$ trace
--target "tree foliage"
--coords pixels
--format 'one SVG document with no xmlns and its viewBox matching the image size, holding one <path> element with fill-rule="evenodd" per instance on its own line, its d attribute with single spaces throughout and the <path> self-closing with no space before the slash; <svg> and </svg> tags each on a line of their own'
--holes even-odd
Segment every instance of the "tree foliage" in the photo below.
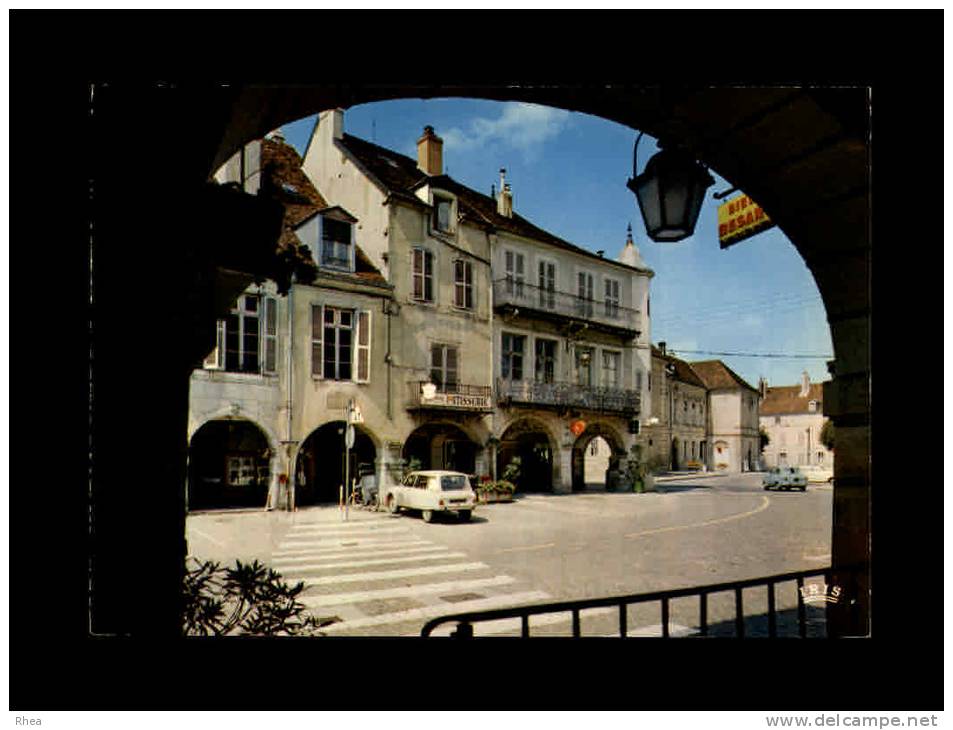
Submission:
<svg viewBox="0 0 953 730">
<path fill-rule="evenodd" d="M 760 450 L 763 451 L 770 443 L 770 436 L 763 427 L 759 429 L 760 445 Z"/>
<path fill-rule="evenodd" d="M 319 619 L 306 613 L 307 608 L 296 599 L 304 587 L 303 581 L 292 586 L 285 582 L 277 572 L 255 561 L 248 565 L 236 560 L 235 568 L 224 568 L 214 561 L 201 562 L 193 559 L 185 574 L 183 632 L 190 636 L 257 635 L 315 635 L 322 626 L 337 622 L 337 618 Z"/>
<path fill-rule="evenodd" d="M 833 451 L 835 442 L 835 435 L 832 420 L 826 419 L 823 425 L 819 437 L 820 443 L 828 449 Z"/>
</svg>

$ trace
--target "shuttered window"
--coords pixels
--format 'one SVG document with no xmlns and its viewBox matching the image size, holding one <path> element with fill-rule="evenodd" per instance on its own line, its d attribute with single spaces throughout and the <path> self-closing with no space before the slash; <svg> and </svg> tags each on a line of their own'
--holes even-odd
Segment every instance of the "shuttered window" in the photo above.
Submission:
<svg viewBox="0 0 953 730">
<path fill-rule="evenodd" d="M 312 376 L 320 378 L 323 377 L 323 305 L 312 305 L 312 347 L 311 370 Z"/>
<path fill-rule="evenodd" d="M 416 301 L 433 302 L 433 253 L 421 248 L 414 248 L 412 254 L 412 296 Z"/>
<path fill-rule="evenodd" d="M 272 297 L 264 297 L 263 347 L 263 365 L 262 372 L 270 374 L 274 374 L 277 370 L 277 300 Z"/>
<path fill-rule="evenodd" d="M 370 378 L 371 333 L 371 312 L 366 310 L 360 310 L 357 315 L 358 325 L 356 361 L 357 365 L 355 378 L 357 382 L 369 382 Z"/>
<path fill-rule="evenodd" d="M 216 346 L 206 358 L 203 364 L 204 369 L 217 369 L 219 370 L 224 368 L 225 336 L 225 329 L 226 325 L 225 320 L 218 320 L 216 324 Z"/>
<path fill-rule="evenodd" d="M 459 259 L 454 261 L 454 305 L 459 308 L 473 309 L 473 286 L 472 263 Z"/>
</svg>

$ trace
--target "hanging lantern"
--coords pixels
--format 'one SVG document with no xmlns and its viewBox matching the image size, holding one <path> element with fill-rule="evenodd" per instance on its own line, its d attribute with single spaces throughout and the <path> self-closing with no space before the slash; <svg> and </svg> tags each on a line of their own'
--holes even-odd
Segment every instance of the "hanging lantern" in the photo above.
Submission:
<svg viewBox="0 0 953 730">
<path fill-rule="evenodd" d="M 715 181 L 706 169 L 685 152 L 678 150 L 662 150 L 650 159 L 643 173 L 627 181 L 627 186 L 636 196 L 648 235 L 655 242 L 674 242 L 692 236 L 706 191 Z"/>
<path fill-rule="evenodd" d="M 571 422 L 569 427 L 572 434 L 577 437 L 582 434 L 585 430 L 587 425 L 586 422 L 580 419 L 578 419 Z"/>
</svg>

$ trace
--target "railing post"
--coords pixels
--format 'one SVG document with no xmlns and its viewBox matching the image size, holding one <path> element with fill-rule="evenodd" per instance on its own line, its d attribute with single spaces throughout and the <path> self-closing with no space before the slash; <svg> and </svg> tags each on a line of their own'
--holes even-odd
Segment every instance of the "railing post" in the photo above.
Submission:
<svg viewBox="0 0 953 730">
<path fill-rule="evenodd" d="M 669 598 L 662 598 L 661 603 L 662 638 L 669 638 Z"/>
<path fill-rule="evenodd" d="M 524 612 L 521 616 L 521 635 L 523 638 L 527 638 L 530 636 L 529 625 L 529 614 Z"/>
<path fill-rule="evenodd" d="M 572 624 L 573 638 L 578 638 L 581 636 L 580 617 L 579 609 L 575 607 L 572 611 Z"/>
<path fill-rule="evenodd" d="M 768 629 L 770 638 L 776 638 L 777 634 L 775 596 L 774 582 L 769 582 L 767 585 L 768 597 Z"/>
<path fill-rule="evenodd" d="M 627 638 L 627 604 L 623 603 L 620 603 L 619 608 L 620 634 L 620 638 Z"/>
<path fill-rule="evenodd" d="M 799 634 L 800 638 L 806 638 L 806 613 L 805 604 L 803 598 L 804 578 L 799 576 L 796 580 L 797 584 L 797 606 L 798 616 Z"/>
<path fill-rule="evenodd" d="M 700 633 L 703 637 L 708 635 L 707 606 L 707 592 L 701 592 L 699 598 L 700 596 Z"/>
<path fill-rule="evenodd" d="M 736 632 L 738 638 L 744 638 L 745 634 L 744 620 L 743 605 L 742 588 L 739 587 L 735 589 L 736 619 Z"/>
</svg>

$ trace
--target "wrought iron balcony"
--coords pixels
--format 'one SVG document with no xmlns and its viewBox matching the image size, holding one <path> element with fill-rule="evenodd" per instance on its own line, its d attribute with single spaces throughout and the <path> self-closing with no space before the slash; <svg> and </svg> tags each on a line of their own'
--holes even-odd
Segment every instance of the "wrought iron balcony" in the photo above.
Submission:
<svg viewBox="0 0 953 730">
<path fill-rule="evenodd" d="M 428 381 L 413 381 L 409 383 L 410 389 L 410 409 L 444 409 L 474 412 L 492 412 L 493 408 L 492 395 L 492 387 L 455 383 L 435 384 Z"/>
<path fill-rule="evenodd" d="M 637 414 L 640 410 L 640 395 L 639 391 L 610 387 L 589 386 L 565 382 L 554 382 L 518 381 L 499 378 L 497 382 L 497 400 L 501 405 L 509 403 L 539 406 L 575 408 L 626 414 Z"/>
<path fill-rule="evenodd" d="M 589 325 L 594 325 L 632 337 L 638 335 L 639 319 L 639 310 L 622 306 L 616 302 L 584 298 L 565 292 L 543 288 L 521 281 L 506 278 L 497 280 L 493 284 L 494 306 L 500 309 L 517 309 L 543 318 L 584 322 Z"/>
</svg>

